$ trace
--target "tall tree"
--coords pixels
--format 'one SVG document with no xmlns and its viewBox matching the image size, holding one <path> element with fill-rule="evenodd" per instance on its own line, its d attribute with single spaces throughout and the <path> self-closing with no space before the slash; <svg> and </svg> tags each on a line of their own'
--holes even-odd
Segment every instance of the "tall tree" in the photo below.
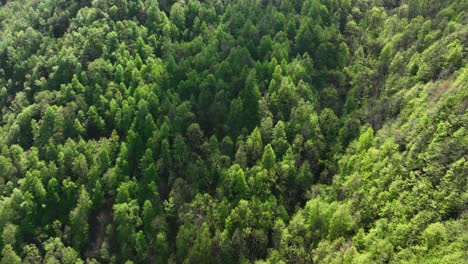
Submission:
<svg viewBox="0 0 468 264">
<path fill-rule="evenodd" d="M 268 144 L 264 149 L 262 161 L 263 167 L 268 170 L 272 169 L 274 167 L 276 160 L 276 156 L 271 144 Z"/>
<path fill-rule="evenodd" d="M 84 186 L 81 186 L 79 196 L 76 207 L 70 214 L 70 222 L 72 233 L 72 243 L 74 248 L 78 251 L 83 251 L 84 247 L 88 243 L 89 227 L 89 217 L 91 210 L 92 206 L 92 202 L 89 195 Z"/>
<path fill-rule="evenodd" d="M 261 97 L 258 86 L 256 77 L 256 73 L 253 69 L 246 78 L 245 85 L 242 91 L 241 96 L 244 121 L 243 123 L 246 128 L 251 129 L 258 123 L 259 119 L 259 101 Z"/>
</svg>

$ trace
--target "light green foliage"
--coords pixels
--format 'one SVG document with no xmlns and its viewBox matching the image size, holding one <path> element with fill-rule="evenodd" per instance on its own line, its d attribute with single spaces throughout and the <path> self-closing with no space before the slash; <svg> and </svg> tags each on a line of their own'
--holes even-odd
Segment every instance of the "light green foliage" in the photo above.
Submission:
<svg viewBox="0 0 468 264">
<path fill-rule="evenodd" d="M 251 161 L 255 162 L 257 160 L 261 157 L 263 149 L 262 139 L 260 131 L 258 128 L 255 128 L 252 133 L 247 140 L 247 148 L 251 158 Z"/>
<path fill-rule="evenodd" d="M 20 264 L 21 262 L 21 258 L 16 254 L 11 245 L 8 244 L 3 248 L 2 253 L 2 257 L 0 263 L 3 264 Z"/>
<path fill-rule="evenodd" d="M 238 165 L 236 164 L 232 166 L 231 166 L 227 172 L 226 179 L 226 191 L 229 193 L 233 193 L 231 194 L 235 197 L 241 197 L 245 195 L 248 190 L 248 186 L 246 182 L 244 170 Z"/>
<path fill-rule="evenodd" d="M 40 1 L 0 1 L 0 263 L 426 263 L 466 263 L 467 253 L 468 160 L 467 105 L 468 91 L 466 1 L 410 0 L 296 0 L 268 1 L 126 0 Z"/>
<path fill-rule="evenodd" d="M 447 239 L 447 231 L 443 224 L 439 223 L 434 223 L 430 225 L 423 231 L 423 235 L 422 235 L 426 245 L 429 248 L 433 248 L 438 245 L 444 243 Z"/>
<path fill-rule="evenodd" d="M 6 244 L 15 245 L 17 239 L 18 233 L 18 227 L 12 224 L 6 224 L 4 228 L 1 236 L 3 245 L 8 245 Z"/>
<path fill-rule="evenodd" d="M 330 239 L 333 240 L 337 238 L 345 236 L 351 231 L 352 231 L 353 225 L 353 220 L 348 208 L 346 205 L 340 205 L 336 210 L 331 217 L 330 221 L 329 234 Z"/>
<path fill-rule="evenodd" d="M 370 148 L 373 144 L 373 132 L 372 128 L 368 128 L 364 133 L 362 133 L 358 140 L 358 151 L 364 151 Z"/>
<path fill-rule="evenodd" d="M 128 203 L 120 203 L 113 206 L 114 213 L 113 218 L 115 225 L 116 238 L 118 239 L 122 253 L 122 256 L 127 257 L 131 257 L 135 245 L 138 241 L 137 233 L 137 229 L 141 224 L 141 220 L 139 216 L 139 207 L 135 200 L 133 200 Z"/>
</svg>

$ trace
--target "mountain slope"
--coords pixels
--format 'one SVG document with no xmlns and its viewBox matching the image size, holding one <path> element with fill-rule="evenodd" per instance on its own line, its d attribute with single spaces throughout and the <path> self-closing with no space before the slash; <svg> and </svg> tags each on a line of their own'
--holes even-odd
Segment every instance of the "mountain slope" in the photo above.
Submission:
<svg viewBox="0 0 468 264">
<path fill-rule="evenodd" d="M 410 0 L 198 1 L 148 1 L 106 0 L 102 1 L 24 0 L 1 2 L 0 11 L 0 238 L 1 263 L 358 263 L 462 263 L 468 261 L 468 171 L 468 137 L 467 132 L 468 80 L 467 57 L 468 29 L 467 0 Z"/>
</svg>

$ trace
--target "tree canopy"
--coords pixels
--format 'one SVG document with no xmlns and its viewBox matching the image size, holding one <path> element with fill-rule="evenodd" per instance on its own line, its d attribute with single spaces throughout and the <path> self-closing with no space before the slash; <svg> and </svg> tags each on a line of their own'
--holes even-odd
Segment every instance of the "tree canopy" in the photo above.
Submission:
<svg viewBox="0 0 468 264">
<path fill-rule="evenodd" d="M 463 263 L 467 262 L 468 196 L 468 67 L 468 2 L 464 0 L 286 0 L 278 1 L 234 0 L 146 0 L 18 1 L 2 0 L 0 10 L 0 264 L 23 263 Z"/>
</svg>

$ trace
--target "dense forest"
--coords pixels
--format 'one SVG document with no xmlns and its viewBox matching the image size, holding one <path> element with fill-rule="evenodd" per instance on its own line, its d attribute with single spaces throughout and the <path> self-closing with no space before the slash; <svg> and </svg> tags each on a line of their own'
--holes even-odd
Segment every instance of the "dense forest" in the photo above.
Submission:
<svg viewBox="0 0 468 264">
<path fill-rule="evenodd" d="M 258 263 L 468 263 L 468 0 L 147 0 L 1 0 L 0 13 L 0 263 Z"/>
</svg>

